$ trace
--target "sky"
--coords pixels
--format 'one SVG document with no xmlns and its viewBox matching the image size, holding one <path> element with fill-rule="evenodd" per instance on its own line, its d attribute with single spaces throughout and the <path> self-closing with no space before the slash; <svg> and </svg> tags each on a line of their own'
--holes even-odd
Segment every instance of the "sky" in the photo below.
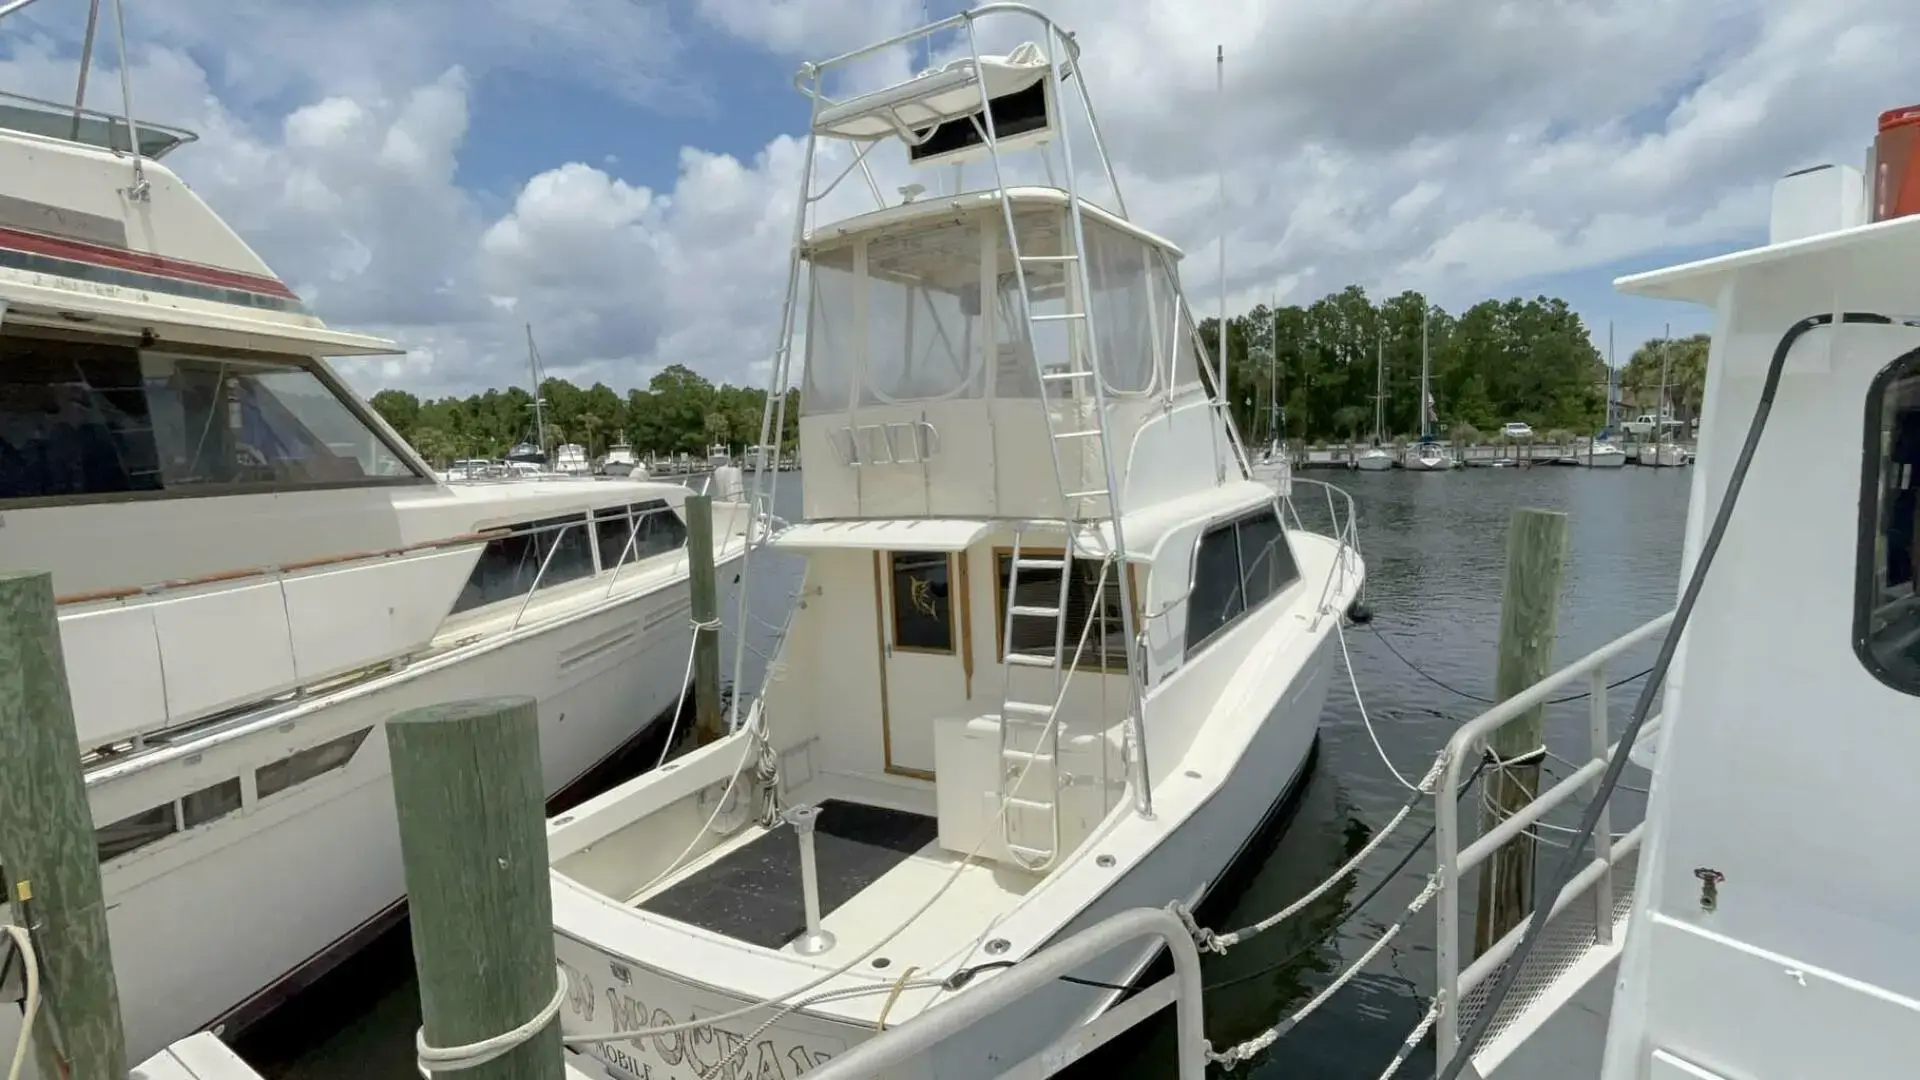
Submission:
<svg viewBox="0 0 1920 1080">
<path fill-rule="evenodd" d="M 394 387 L 434 396 L 526 382 L 525 324 L 531 323 L 549 374 L 626 389 L 679 362 L 716 381 L 763 384 L 778 334 L 811 105 L 792 83 L 796 69 L 959 10 L 950 0 L 576 0 L 554 3 L 430 0 L 265 4 L 249 0 L 126 0 L 127 65 L 138 115 L 200 133 L 166 161 L 332 326 L 396 338 L 406 356 L 338 363 L 361 392 Z M 1920 3 L 1889 0 L 1036 0 L 1079 41 L 1082 71 L 1130 218 L 1184 248 L 1183 283 L 1197 314 L 1219 310 L 1222 231 L 1230 312 L 1272 299 L 1301 304 L 1356 282 L 1377 297 L 1414 288 L 1455 312 L 1486 298 L 1561 295 L 1583 315 L 1603 352 L 1611 322 L 1621 364 L 1644 338 L 1709 328 L 1699 308 L 1617 296 L 1613 277 L 1764 242 L 1772 181 L 1785 172 L 1824 161 L 1861 165 L 1880 111 L 1920 102 Z M 0 23 L 0 89 L 70 101 L 87 4 L 44 0 Z M 898 81 L 927 63 L 930 51 L 898 48 L 851 67 L 828 86 L 834 95 Z M 109 20 L 100 33 L 88 104 L 117 110 L 119 56 Z M 947 173 L 874 159 L 883 192 L 918 179 L 937 191 Z M 983 51 L 1001 51 L 1034 34 L 982 23 Z M 821 206 L 856 213 L 863 185 L 848 182 Z M 1216 92 L 1215 46 L 1224 45 L 1224 96 Z M 952 58 L 950 39 L 931 48 L 934 63 Z"/>
</svg>

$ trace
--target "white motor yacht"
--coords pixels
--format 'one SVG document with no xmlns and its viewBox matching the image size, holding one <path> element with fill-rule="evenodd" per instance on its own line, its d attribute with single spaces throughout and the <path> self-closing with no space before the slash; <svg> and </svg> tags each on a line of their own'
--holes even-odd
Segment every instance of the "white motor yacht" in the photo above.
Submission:
<svg viewBox="0 0 1920 1080">
<path fill-rule="evenodd" d="M 383 731 L 385 718 L 410 707 L 505 693 L 538 698 L 547 790 L 556 794 L 677 702 L 691 639 L 682 486 L 621 481 L 592 484 L 438 483 L 427 465 L 335 372 L 327 358 L 398 353 L 392 342 L 328 328 L 160 159 L 191 137 L 189 132 L 29 99 L 0 98 L 0 566 L 51 572 L 98 847 L 129 1053 L 137 1061 L 200 1027 L 239 1028 L 398 918 L 404 891 Z M 732 590 L 747 527 L 743 506 L 717 507 L 714 555 Z"/>
<path fill-rule="evenodd" d="M 1344 499 L 1335 536 L 1306 532 L 1272 486 L 1253 479 L 1179 288 L 1177 247 L 1074 189 L 1001 185 L 1018 152 L 1070 154 L 1092 128 L 1076 39 L 1030 8 L 999 3 L 805 70 L 814 112 L 809 163 L 834 141 L 908 154 L 952 187 L 830 222 L 806 219 L 816 189 L 803 197 L 785 325 L 807 310 L 799 437 L 807 468 L 803 519 L 773 536 L 773 548 L 805 557 L 805 586 L 764 691 L 738 712 L 733 733 L 550 822 L 556 949 L 570 991 L 560 1014 L 565 1040 L 622 1076 L 797 1076 L 883 1030 L 964 997 L 1050 944 L 1125 907 L 1201 902 L 1305 769 L 1339 651 L 1335 634 L 1364 577 Z M 1113 1004 L 1158 951 L 1145 941 L 1053 986 L 895 1075 L 963 1080 L 991 1075 Z M 966 58 L 870 94 L 829 100 L 823 83 L 888 45 L 915 56 L 928 35 L 974 28 L 1031 39 L 1008 54 Z M 781 430 L 792 358 L 782 354 L 771 377 L 772 430 Z"/>
</svg>

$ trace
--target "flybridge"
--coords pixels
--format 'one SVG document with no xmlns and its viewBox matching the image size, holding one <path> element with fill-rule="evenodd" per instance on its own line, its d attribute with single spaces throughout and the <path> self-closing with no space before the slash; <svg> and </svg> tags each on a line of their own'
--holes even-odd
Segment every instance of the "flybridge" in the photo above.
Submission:
<svg viewBox="0 0 1920 1080">
<path fill-rule="evenodd" d="M 198 135 L 185 129 L 117 116 L 74 105 L 67 105 L 0 91 L 0 129 L 123 153 L 129 152 L 137 136 L 141 157 L 156 161 L 183 144 L 197 140 Z"/>
</svg>

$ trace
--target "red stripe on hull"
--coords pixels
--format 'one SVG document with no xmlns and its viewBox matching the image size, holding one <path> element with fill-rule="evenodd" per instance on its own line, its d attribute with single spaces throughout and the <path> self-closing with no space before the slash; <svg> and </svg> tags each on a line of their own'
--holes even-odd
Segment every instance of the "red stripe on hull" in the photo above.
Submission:
<svg viewBox="0 0 1920 1080">
<path fill-rule="evenodd" d="M 275 278 L 210 266 L 189 261 L 105 246 L 8 228 L 0 227 L 0 247 L 32 254 L 80 262 L 102 267 L 138 272 L 206 285 L 248 291 L 295 301 L 299 298 L 283 283 Z"/>
</svg>

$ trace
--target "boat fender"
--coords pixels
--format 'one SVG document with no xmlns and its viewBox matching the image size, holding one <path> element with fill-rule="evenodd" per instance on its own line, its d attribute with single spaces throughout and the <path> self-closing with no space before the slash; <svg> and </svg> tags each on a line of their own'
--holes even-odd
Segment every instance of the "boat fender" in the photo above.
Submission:
<svg viewBox="0 0 1920 1080">
<path fill-rule="evenodd" d="M 1364 625 L 1372 621 L 1373 614 L 1369 605 L 1362 599 L 1356 598 L 1349 607 L 1347 611 L 1347 616 L 1350 622 L 1356 625 Z"/>
</svg>

